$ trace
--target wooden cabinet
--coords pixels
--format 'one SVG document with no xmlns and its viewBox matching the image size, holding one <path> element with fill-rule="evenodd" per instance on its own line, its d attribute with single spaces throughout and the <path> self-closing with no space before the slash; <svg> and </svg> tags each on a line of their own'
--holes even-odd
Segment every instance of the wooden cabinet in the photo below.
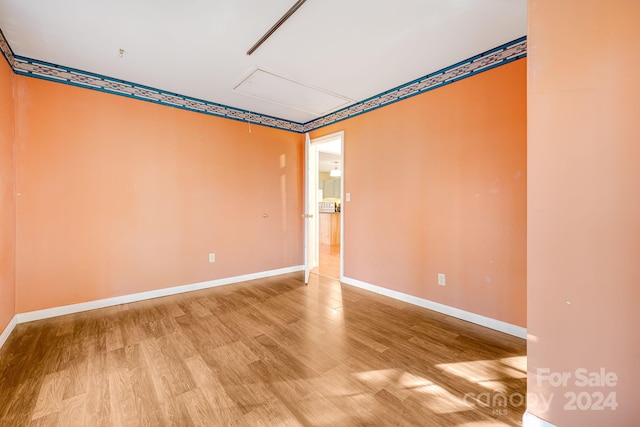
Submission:
<svg viewBox="0 0 640 427">
<path fill-rule="evenodd" d="M 340 213 L 319 213 L 319 238 L 321 244 L 334 245 L 340 245 Z"/>
</svg>

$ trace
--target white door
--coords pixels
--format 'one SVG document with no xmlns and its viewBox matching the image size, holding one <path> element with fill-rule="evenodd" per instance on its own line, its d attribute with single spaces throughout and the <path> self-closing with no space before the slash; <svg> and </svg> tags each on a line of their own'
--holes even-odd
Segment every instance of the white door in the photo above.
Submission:
<svg viewBox="0 0 640 427">
<path fill-rule="evenodd" d="M 305 139 L 305 173 L 304 220 L 304 255 L 305 277 L 305 284 L 309 284 L 310 271 L 318 265 L 317 243 L 318 236 L 317 219 L 317 213 L 318 201 L 317 197 L 318 189 L 318 164 L 317 153 L 311 143 L 309 136 L 307 132 Z"/>
</svg>

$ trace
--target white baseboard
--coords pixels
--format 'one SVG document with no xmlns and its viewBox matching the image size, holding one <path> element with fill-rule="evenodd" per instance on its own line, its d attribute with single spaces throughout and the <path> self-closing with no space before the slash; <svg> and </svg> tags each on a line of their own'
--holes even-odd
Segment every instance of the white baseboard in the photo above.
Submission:
<svg viewBox="0 0 640 427">
<path fill-rule="evenodd" d="M 9 336 L 17 324 L 18 323 L 17 319 L 17 315 L 14 315 L 14 316 L 7 325 L 0 335 L 0 349 L 4 345 Z"/>
<path fill-rule="evenodd" d="M 521 338 L 526 339 L 526 328 L 501 321 L 456 308 L 403 293 L 371 284 L 347 277 L 343 277 L 341 281 L 346 284 L 354 286 L 412 304 L 454 317 L 511 335 Z"/>
<path fill-rule="evenodd" d="M 284 268 L 208 281 L 155 290 L 80 303 L 22 313 L 17 314 L 13 319 L 19 323 L 23 323 L 43 319 L 123 304 L 183 293 L 241 282 L 264 278 L 279 275 L 300 271 L 304 269 L 303 265 Z"/>
<path fill-rule="evenodd" d="M 548 422 L 536 416 L 525 411 L 523 416 L 523 420 L 522 427 L 556 427 L 555 425 Z"/>
</svg>

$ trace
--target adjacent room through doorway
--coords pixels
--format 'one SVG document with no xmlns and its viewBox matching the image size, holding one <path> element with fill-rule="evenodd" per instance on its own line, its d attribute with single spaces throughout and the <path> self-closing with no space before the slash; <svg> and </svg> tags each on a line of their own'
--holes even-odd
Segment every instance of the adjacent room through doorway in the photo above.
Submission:
<svg viewBox="0 0 640 427">
<path fill-rule="evenodd" d="M 317 166 L 317 171 L 313 171 L 315 182 L 310 184 L 316 191 L 316 229 L 317 234 L 316 242 L 317 266 L 310 271 L 318 275 L 338 280 L 341 278 L 342 246 L 342 222 L 343 199 L 342 195 L 343 183 L 342 177 L 344 168 L 343 149 L 343 133 L 325 136 L 312 141 L 312 153 L 316 158 L 314 162 Z"/>
</svg>

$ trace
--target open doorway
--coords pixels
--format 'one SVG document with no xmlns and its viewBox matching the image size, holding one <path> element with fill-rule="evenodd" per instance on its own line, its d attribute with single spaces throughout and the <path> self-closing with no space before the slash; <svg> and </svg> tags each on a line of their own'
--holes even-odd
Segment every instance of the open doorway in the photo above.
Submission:
<svg viewBox="0 0 640 427">
<path fill-rule="evenodd" d="M 310 181 L 315 181 L 309 191 L 315 190 L 315 202 L 317 206 L 316 225 L 315 229 L 316 233 L 315 246 L 312 250 L 317 256 L 317 262 L 311 273 L 338 280 L 342 278 L 343 228 L 343 199 L 342 195 L 343 189 L 343 174 L 344 168 L 343 145 L 343 132 L 342 132 L 311 140 L 311 152 L 314 157 L 313 162 L 317 167 L 317 171 L 313 171 L 315 177 Z"/>
</svg>

